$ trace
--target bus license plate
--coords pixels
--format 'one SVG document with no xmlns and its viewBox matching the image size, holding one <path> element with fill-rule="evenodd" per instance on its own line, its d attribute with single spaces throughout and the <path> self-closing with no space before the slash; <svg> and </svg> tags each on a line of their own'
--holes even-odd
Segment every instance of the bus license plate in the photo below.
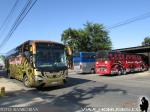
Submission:
<svg viewBox="0 0 150 112">
<path fill-rule="evenodd" d="M 52 73 L 46 72 L 44 73 L 48 76 L 59 75 L 59 73 Z"/>
<path fill-rule="evenodd" d="M 58 84 L 58 82 L 51 82 L 51 84 Z"/>
</svg>

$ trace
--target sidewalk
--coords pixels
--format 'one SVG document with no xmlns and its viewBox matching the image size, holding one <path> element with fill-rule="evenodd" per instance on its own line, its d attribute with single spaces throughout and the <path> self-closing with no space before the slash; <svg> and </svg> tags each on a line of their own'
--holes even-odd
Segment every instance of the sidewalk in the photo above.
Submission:
<svg viewBox="0 0 150 112">
<path fill-rule="evenodd" d="M 74 74 L 76 72 L 72 69 L 68 69 L 68 74 Z"/>
<path fill-rule="evenodd" d="M 8 78 L 6 71 L 0 71 L 0 88 L 3 87 L 5 87 L 5 91 L 7 95 L 7 92 L 18 91 L 19 90 L 23 90 L 22 85 L 19 84 L 21 83 L 19 83 L 14 79 L 8 79 L 7 76 Z"/>
<path fill-rule="evenodd" d="M 3 78 L 5 77 L 0 77 L 0 88 L 3 87 L 5 87 L 5 91 L 7 95 L 7 92 L 15 91 L 22 90 L 23 90 L 23 89 L 20 84 L 16 83 L 12 81 L 10 80 L 12 79 Z"/>
</svg>

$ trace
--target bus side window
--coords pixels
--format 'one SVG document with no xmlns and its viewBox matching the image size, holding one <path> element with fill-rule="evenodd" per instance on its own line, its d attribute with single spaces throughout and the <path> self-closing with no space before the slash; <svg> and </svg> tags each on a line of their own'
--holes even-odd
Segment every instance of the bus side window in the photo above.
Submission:
<svg viewBox="0 0 150 112">
<path fill-rule="evenodd" d="M 133 58 L 134 62 L 136 60 L 136 56 L 134 54 Z"/>
<path fill-rule="evenodd" d="M 23 52 L 22 50 L 23 55 L 25 55 L 26 56 L 28 60 L 30 60 L 31 52 L 30 51 L 30 47 L 29 43 L 25 43 L 22 47 L 24 48 L 22 48 Z"/>
<path fill-rule="evenodd" d="M 21 47 L 17 47 L 14 52 L 12 56 L 14 56 L 14 57 L 19 55 L 20 53 L 19 52 L 19 48 Z"/>
<path fill-rule="evenodd" d="M 23 52 L 28 51 L 29 51 L 29 47 L 26 43 L 23 48 Z"/>
<path fill-rule="evenodd" d="M 132 58 L 132 60 L 135 60 L 135 55 L 133 55 Z"/>
<path fill-rule="evenodd" d="M 117 54 L 114 54 L 114 58 L 116 61 L 118 57 Z"/>
<path fill-rule="evenodd" d="M 124 54 L 121 54 L 121 59 L 124 60 Z"/>
<path fill-rule="evenodd" d="M 109 54 L 109 59 L 111 59 L 112 61 L 113 57 L 112 54 Z"/>
<path fill-rule="evenodd" d="M 18 54 L 21 55 L 22 53 L 22 47 L 19 47 L 18 50 Z"/>
<path fill-rule="evenodd" d="M 90 56 L 87 58 L 92 59 L 94 58 L 94 55 L 88 55 Z"/>
<path fill-rule="evenodd" d="M 112 60 L 114 60 L 115 56 L 114 58 L 114 54 L 110 54 L 112 55 Z"/>
<path fill-rule="evenodd" d="M 121 60 L 122 60 L 122 55 L 120 54 L 118 54 L 118 59 Z"/>
<path fill-rule="evenodd" d="M 129 55 L 126 55 L 126 60 L 129 60 Z"/>
</svg>

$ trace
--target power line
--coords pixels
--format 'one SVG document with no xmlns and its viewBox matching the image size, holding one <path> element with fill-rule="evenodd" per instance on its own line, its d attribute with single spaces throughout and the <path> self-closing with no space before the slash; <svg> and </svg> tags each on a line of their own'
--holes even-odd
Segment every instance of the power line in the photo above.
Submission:
<svg viewBox="0 0 150 112">
<path fill-rule="evenodd" d="M 5 44 L 11 37 L 14 32 L 23 20 L 29 12 L 33 6 L 34 6 L 37 1 L 38 0 L 32 1 L 34 0 L 28 0 L 28 1 L 25 6 L 22 10 L 18 17 L 17 18 L 15 22 L 6 36 L 3 40 L 0 45 L 0 50 Z"/>
<path fill-rule="evenodd" d="M 3 28 L 6 23 L 13 13 L 14 12 L 19 0 L 16 0 L 16 1 L 11 10 L 7 16 L 4 21 L 0 27 L 0 30 Z"/>
<path fill-rule="evenodd" d="M 13 14 L 19 1 L 20 0 L 16 0 L 16 1 L 13 6 L 9 13 L 4 20 L 1 26 L 0 27 L 0 32 L 2 30 L 5 25 L 5 29 L 8 24 L 8 21 Z M 2 33 L 1 32 L 1 34 L 2 34 Z"/>
<path fill-rule="evenodd" d="M 21 12 L 15 21 L 8 33 L 1 43 L 0 46 L 0 48 L 3 46 L 10 37 L 16 26 L 22 16 L 26 10 L 29 6 L 28 5 L 30 4 L 31 0 L 29 1 L 27 1 L 24 7 L 21 11 Z"/>
<path fill-rule="evenodd" d="M 131 18 L 126 20 L 115 24 L 111 26 L 108 26 L 107 29 L 110 30 L 111 30 L 115 28 L 129 24 L 137 21 L 145 19 L 150 17 L 150 12 L 144 14 Z"/>
</svg>

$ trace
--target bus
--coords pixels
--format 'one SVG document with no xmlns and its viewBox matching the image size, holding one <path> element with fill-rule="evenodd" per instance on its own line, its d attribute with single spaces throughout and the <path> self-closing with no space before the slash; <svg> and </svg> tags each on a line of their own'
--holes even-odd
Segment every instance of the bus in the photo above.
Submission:
<svg viewBox="0 0 150 112">
<path fill-rule="evenodd" d="M 95 52 L 78 52 L 80 53 L 75 53 L 73 57 L 73 65 L 75 72 L 80 73 L 95 73 Z"/>
<path fill-rule="evenodd" d="M 18 46 L 14 49 L 7 53 L 6 60 L 7 65 L 7 69 L 8 77 L 10 78 L 14 78 L 18 80 L 23 81 L 24 86 L 29 87 L 44 87 L 60 85 L 64 85 L 67 80 L 68 72 L 66 61 L 66 57 L 64 49 L 65 47 L 64 45 L 56 42 L 40 40 L 29 40 Z"/>
<path fill-rule="evenodd" d="M 105 51 L 100 51 L 96 53 L 96 73 L 102 75 L 118 74 L 119 75 L 129 73 L 131 72 L 144 71 L 148 69 L 148 67 L 143 58 L 142 55 L 136 54 L 124 53 L 116 51 L 111 51 L 103 50 Z"/>
</svg>

